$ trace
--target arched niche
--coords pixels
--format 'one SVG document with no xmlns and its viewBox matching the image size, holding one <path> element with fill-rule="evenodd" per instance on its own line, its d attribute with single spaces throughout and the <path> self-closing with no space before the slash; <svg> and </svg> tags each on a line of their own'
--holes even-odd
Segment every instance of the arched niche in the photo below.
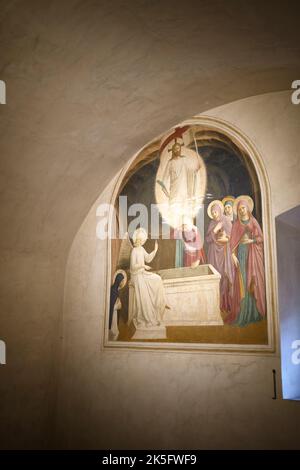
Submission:
<svg viewBox="0 0 300 470">
<path fill-rule="evenodd" d="M 270 188 L 262 158 L 252 141 L 239 129 L 225 121 L 205 116 L 199 116 L 186 121 L 177 127 L 188 126 L 194 137 L 186 146 L 200 154 L 205 164 L 207 173 L 206 190 L 203 202 L 203 246 L 206 247 L 205 236 L 209 223 L 207 207 L 211 200 L 218 199 L 230 194 L 236 197 L 242 194 L 250 195 L 254 203 L 253 215 L 262 229 L 264 250 L 263 256 L 265 279 L 265 301 L 267 313 L 263 320 L 264 327 L 257 331 L 246 334 L 256 325 L 248 325 L 244 328 L 233 326 L 228 330 L 229 325 L 205 325 L 205 327 L 215 326 L 216 332 L 201 335 L 201 325 L 197 325 L 197 333 L 185 339 L 183 333 L 172 335 L 170 340 L 135 341 L 133 333 L 134 328 L 128 324 L 128 309 L 129 299 L 128 286 L 119 294 L 123 304 L 118 314 L 120 322 L 127 325 L 116 341 L 111 341 L 109 334 L 109 319 L 110 289 L 117 268 L 125 269 L 130 280 L 129 266 L 120 266 L 120 253 L 122 241 L 119 237 L 119 196 L 129 195 L 129 204 L 141 201 L 147 205 L 147 199 L 155 182 L 155 176 L 159 165 L 161 141 L 164 137 L 170 134 L 172 130 L 162 135 L 148 144 L 135 155 L 121 171 L 115 185 L 110 203 L 109 230 L 113 235 L 113 239 L 107 241 L 107 261 L 106 316 L 104 338 L 104 347 L 143 349 L 191 350 L 208 351 L 214 350 L 256 353 L 261 352 L 268 353 L 275 352 L 275 326 L 274 317 L 276 310 L 275 286 L 276 282 L 273 260 L 274 243 L 273 238 L 273 226 L 271 220 Z M 162 255 L 152 262 L 154 271 L 171 268 L 168 264 L 173 255 L 167 256 L 167 252 L 175 249 L 166 244 L 169 240 L 159 240 Z M 154 248 L 154 240 L 148 240 L 145 245 L 147 252 Z"/>
</svg>

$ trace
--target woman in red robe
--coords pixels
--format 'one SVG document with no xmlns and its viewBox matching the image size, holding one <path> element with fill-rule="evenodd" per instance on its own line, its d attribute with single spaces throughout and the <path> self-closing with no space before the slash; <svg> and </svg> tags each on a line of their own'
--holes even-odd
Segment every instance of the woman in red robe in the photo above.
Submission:
<svg viewBox="0 0 300 470">
<path fill-rule="evenodd" d="M 194 225 L 190 223 L 184 223 L 182 229 L 182 234 L 184 257 L 184 267 L 189 267 L 194 266 L 198 264 L 205 264 L 205 255 L 203 247 L 203 244 L 198 228 Z"/>
<path fill-rule="evenodd" d="M 263 234 L 260 226 L 258 222 L 252 214 L 253 206 L 253 200 L 248 196 L 241 196 L 235 200 L 235 204 L 237 215 L 237 219 L 234 223 L 231 231 L 230 244 L 235 267 L 235 276 L 231 311 L 230 315 L 226 318 L 226 322 L 235 324 L 239 326 L 244 326 L 261 320 L 266 314 L 265 287 L 264 255 L 263 246 Z"/>
</svg>

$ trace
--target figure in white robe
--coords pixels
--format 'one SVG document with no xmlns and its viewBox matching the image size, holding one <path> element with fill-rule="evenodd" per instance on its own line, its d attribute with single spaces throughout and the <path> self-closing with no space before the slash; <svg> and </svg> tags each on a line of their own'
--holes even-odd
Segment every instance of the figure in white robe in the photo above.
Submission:
<svg viewBox="0 0 300 470">
<path fill-rule="evenodd" d="M 145 230 L 141 228 L 134 232 L 133 237 L 134 247 L 131 252 L 130 264 L 131 282 L 133 284 L 135 292 L 133 310 L 133 322 L 136 328 L 143 328 L 159 326 L 162 322 L 164 313 L 166 306 L 166 299 L 162 279 L 158 274 L 147 272 L 152 268 L 145 263 L 150 263 L 154 258 L 159 247 L 156 241 L 155 248 L 151 253 L 147 253 L 143 246 L 147 239 L 147 234 Z"/>
<path fill-rule="evenodd" d="M 184 215 L 192 217 L 196 196 L 197 180 L 200 176 L 199 172 L 200 168 L 200 164 L 198 158 L 190 159 L 181 153 L 181 145 L 177 141 L 172 148 L 172 155 L 167 164 L 161 180 L 157 180 L 168 200 L 169 210 L 169 218 L 171 221 L 171 225 L 178 227 L 182 225 L 182 219 Z"/>
</svg>

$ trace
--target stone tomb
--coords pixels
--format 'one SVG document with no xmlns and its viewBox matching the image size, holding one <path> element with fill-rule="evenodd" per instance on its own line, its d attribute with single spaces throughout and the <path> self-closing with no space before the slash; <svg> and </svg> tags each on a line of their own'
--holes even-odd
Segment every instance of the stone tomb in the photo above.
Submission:
<svg viewBox="0 0 300 470">
<path fill-rule="evenodd" d="M 164 325 L 169 326 L 182 325 L 186 326 L 217 325 L 223 325 L 223 322 L 220 311 L 220 274 L 211 264 L 206 265 L 201 265 L 196 268 L 177 268 L 158 271 L 158 274 L 162 277 L 170 310 L 166 310 L 164 316 Z"/>
<path fill-rule="evenodd" d="M 211 264 L 206 265 L 201 265 L 195 268 L 176 268 L 161 270 L 157 272 L 162 278 L 166 294 L 168 304 L 171 309 L 166 309 L 161 327 L 143 329 L 143 331 L 137 330 L 132 339 L 161 339 L 166 338 L 164 326 L 193 326 L 216 325 L 223 325 L 220 309 L 220 274 Z M 129 284 L 129 307 L 128 324 L 133 320 L 132 308 L 134 300 L 134 290 L 133 286 Z"/>
</svg>

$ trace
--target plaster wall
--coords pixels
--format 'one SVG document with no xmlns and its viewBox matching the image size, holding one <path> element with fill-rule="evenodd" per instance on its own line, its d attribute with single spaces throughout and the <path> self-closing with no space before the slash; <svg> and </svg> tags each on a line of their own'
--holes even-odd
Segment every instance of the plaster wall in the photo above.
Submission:
<svg viewBox="0 0 300 470">
<path fill-rule="evenodd" d="M 277 370 L 278 387 L 280 376 L 280 355 L 267 356 L 167 352 L 101 351 L 104 308 L 104 283 L 106 271 L 106 242 L 96 239 L 96 208 L 100 202 L 109 202 L 114 184 L 113 180 L 93 205 L 74 240 L 67 264 L 63 324 L 63 342 L 57 413 L 57 441 L 62 447 L 105 448 L 283 448 L 300 447 L 298 428 L 300 413 L 299 403 L 273 399 L 272 368 Z M 300 203 L 299 169 L 300 165 L 300 108 L 291 104 L 289 91 L 250 97 L 212 110 L 204 114 L 226 120 L 237 127 L 253 141 L 262 157 L 270 183 L 272 204 L 272 229 L 275 216 Z"/>
</svg>

